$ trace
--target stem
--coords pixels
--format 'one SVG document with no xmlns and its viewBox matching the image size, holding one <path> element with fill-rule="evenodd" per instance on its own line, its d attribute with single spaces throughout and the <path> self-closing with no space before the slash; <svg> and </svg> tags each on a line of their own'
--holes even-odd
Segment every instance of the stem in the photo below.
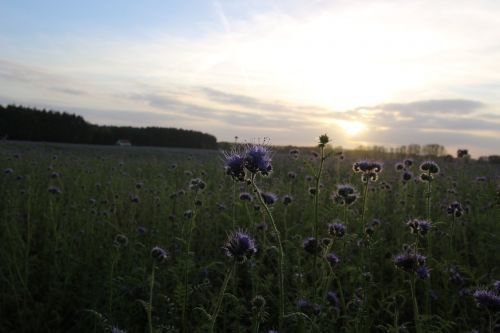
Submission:
<svg viewBox="0 0 500 333">
<path fill-rule="evenodd" d="M 314 203 L 314 237 L 319 247 L 318 232 L 318 227 L 319 219 L 318 215 L 319 207 L 319 187 L 324 161 L 324 147 L 320 147 L 321 156 L 319 169 L 316 178 L 315 190 Z M 316 268 L 317 259 L 317 255 L 315 253 L 313 260 L 313 266 L 312 277 L 314 292 L 315 296 L 317 292 L 316 287 L 317 266 Z"/>
<path fill-rule="evenodd" d="M 152 310 L 153 292 L 155 276 L 155 271 L 156 267 L 154 262 L 153 264 L 150 282 L 150 287 L 149 302 L 147 310 L 147 316 L 149 328 L 149 333 L 153 333 L 152 318 Z"/>
<path fill-rule="evenodd" d="M 363 231 L 365 218 L 367 196 L 368 190 L 368 180 L 367 180 L 364 186 L 365 186 L 364 188 L 363 205 L 362 211 L 361 224 L 362 231 Z"/>
<path fill-rule="evenodd" d="M 415 288 L 415 277 L 414 273 L 410 273 L 413 274 L 410 283 L 412 297 L 413 303 L 413 308 L 415 324 L 416 333 L 421 333 L 422 331 L 421 330 L 419 316 L 418 304 L 417 302 Z"/>
<path fill-rule="evenodd" d="M 232 273 L 235 267 L 236 263 L 233 263 L 233 264 L 228 270 L 224 279 L 224 281 L 220 292 L 218 296 L 216 305 L 213 313 L 211 317 L 211 322 L 210 333 L 213 333 L 214 331 L 215 326 L 217 317 L 223 300 L 224 294 L 226 289 Z"/>
<path fill-rule="evenodd" d="M 232 212 L 232 230 L 234 230 L 235 226 L 236 208 L 236 182 L 233 181 L 233 195 Z"/>
<path fill-rule="evenodd" d="M 260 193 L 261 193 L 259 189 L 255 183 L 255 175 L 252 175 L 251 179 L 251 183 L 258 198 L 260 203 L 264 208 L 268 216 L 277 239 L 279 252 L 279 271 L 278 269 L 279 277 L 279 281 L 280 297 L 279 301 L 280 305 L 279 312 L 279 328 L 281 332 L 284 314 L 285 293 L 284 288 L 284 253 L 280 233 L 277 227 L 273 217 L 267 205 L 264 201 Z"/>
</svg>

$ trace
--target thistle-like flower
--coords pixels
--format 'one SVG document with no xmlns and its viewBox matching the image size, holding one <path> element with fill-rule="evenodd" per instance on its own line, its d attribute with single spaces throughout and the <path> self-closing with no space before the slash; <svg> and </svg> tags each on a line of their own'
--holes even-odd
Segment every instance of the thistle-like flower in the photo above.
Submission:
<svg viewBox="0 0 500 333">
<path fill-rule="evenodd" d="M 225 158 L 225 166 L 226 174 L 229 175 L 234 179 L 240 181 L 244 181 L 245 177 L 245 173 L 244 169 L 245 165 L 245 159 L 238 153 L 233 151 L 233 152 L 224 154 Z"/>
<path fill-rule="evenodd" d="M 337 203 L 343 205 L 348 205 L 348 206 L 352 204 L 356 201 L 358 197 L 358 193 L 355 191 L 354 187 L 348 184 L 339 184 L 336 191 L 333 195 L 333 200 Z"/>
<path fill-rule="evenodd" d="M 257 249 L 254 241 L 244 230 L 238 230 L 231 233 L 228 237 L 226 243 L 223 248 L 225 252 L 226 256 L 232 259 L 238 263 L 244 263 L 254 255 L 257 251 Z"/>
<path fill-rule="evenodd" d="M 155 246 L 151 251 L 151 257 L 158 263 L 163 263 L 168 260 L 168 255 L 166 251 L 162 248 L 158 246 Z"/>
<path fill-rule="evenodd" d="M 473 296 L 476 301 L 476 303 L 478 307 L 482 307 L 494 312 L 500 310 L 500 296 L 494 292 L 490 290 L 484 289 L 477 289 L 473 294 Z"/>
<path fill-rule="evenodd" d="M 409 228 L 410 228 L 411 232 L 412 233 L 419 234 L 423 236 L 427 234 L 427 233 L 431 228 L 431 224 L 429 221 L 416 219 L 412 219 L 406 223 Z"/>
<path fill-rule="evenodd" d="M 332 224 L 328 224 L 328 231 L 331 236 L 338 238 L 342 238 L 345 234 L 345 225 L 340 223 L 330 223 Z"/>
<path fill-rule="evenodd" d="M 421 163 L 420 168 L 421 171 L 426 172 L 432 174 L 438 174 L 440 171 L 440 169 L 438 165 L 433 161 L 425 161 Z"/>
<path fill-rule="evenodd" d="M 352 168 L 355 173 L 361 173 L 361 179 L 363 183 L 372 182 L 376 182 L 378 179 L 378 174 L 382 171 L 383 167 L 382 162 L 363 160 L 354 163 Z"/>
<path fill-rule="evenodd" d="M 244 156 L 244 165 L 247 170 L 252 173 L 255 174 L 260 172 L 263 175 L 268 175 L 272 170 L 270 150 L 266 145 L 258 144 L 250 145 L 246 148 Z"/>
<path fill-rule="evenodd" d="M 275 203 L 278 199 L 277 195 L 271 192 L 261 192 L 260 194 L 266 205 L 271 205 Z"/>
<path fill-rule="evenodd" d="M 394 257 L 394 263 L 397 267 L 402 269 L 408 272 L 411 271 L 416 271 L 418 267 L 425 265 L 426 261 L 426 257 L 422 255 L 406 252 L 407 253 L 400 254 Z"/>
</svg>

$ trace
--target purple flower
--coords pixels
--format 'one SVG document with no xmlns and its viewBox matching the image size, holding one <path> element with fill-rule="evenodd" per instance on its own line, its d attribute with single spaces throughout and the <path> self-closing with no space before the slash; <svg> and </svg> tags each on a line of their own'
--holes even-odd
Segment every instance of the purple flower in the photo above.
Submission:
<svg viewBox="0 0 500 333">
<path fill-rule="evenodd" d="M 287 194 L 283 196 L 282 201 L 285 206 L 287 206 L 292 203 L 293 199 L 293 197 L 292 196 Z"/>
<path fill-rule="evenodd" d="M 274 193 L 270 192 L 261 192 L 260 194 L 262 198 L 265 203 L 265 204 L 270 205 L 274 204 L 278 199 L 278 198 Z"/>
<path fill-rule="evenodd" d="M 338 183 L 336 192 L 333 195 L 333 200 L 337 203 L 343 205 L 350 205 L 354 203 L 357 199 L 358 195 L 353 186 L 348 184 L 339 184 Z"/>
<path fill-rule="evenodd" d="M 328 228 L 329 234 L 333 236 L 338 238 L 342 238 L 345 234 L 345 229 L 346 231 L 345 225 L 340 223 L 335 223 L 331 224 L 328 224 Z"/>
<path fill-rule="evenodd" d="M 409 252 L 401 254 L 400 254 L 395 257 L 394 258 L 394 263 L 397 267 L 402 269 L 406 271 L 416 270 L 419 266 L 421 266 L 425 265 L 426 259 L 426 257 L 422 255 L 418 254 L 408 253 Z"/>
<path fill-rule="evenodd" d="M 319 250 L 319 248 L 317 240 L 313 237 L 307 237 L 303 242 L 303 247 L 305 251 L 311 254 L 316 254 Z"/>
<path fill-rule="evenodd" d="M 268 175 L 272 170 L 270 152 L 269 148 L 263 145 L 258 144 L 248 146 L 245 152 L 244 165 L 248 171 L 255 174 L 259 172 L 263 175 Z"/>
<path fill-rule="evenodd" d="M 431 174 L 438 174 L 440 170 L 439 166 L 433 161 L 423 161 L 420 166 L 420 170 Z"/>
<path fill-rule="evenodd" d="M 246 192 L 241 192 L 239 198 L 243 201 L 247 201 L 251 202 L 253 200 L 253 196 L 250 193 Z"/>
<path fill-rule="evenodd" d="M 430 274 L 429 275 L 430 270 L 424 265 L 420 266 L 416 269 L 417 276 L 422 279 L 426 279 L 428 278 Z"/>
<path fill-rule="evenodd" d="M 410 227 L 411 232 L 414 233 L 422 235 L 426 235 L 427 233 L 431 228 L 431 224 L 430 222 L 425 220 L 414 219 L 407 222 L 407 226 Z"/>
<path fill-rule="evenodd" d="M 339 308 L 339 299 L 336 293 L 332 291 L 329 291 L 326 296 L 326 300 L 328 301 L 330 305 L 336 308 Z"/>
<path fill-rule="evenodd" d="M 339 262 L 340 260 L 336 255 L 335 253 L 331 252 L 326 255 L 326 259 L 332 267 L 332 268 L 336 266 Z"/>
<path fill-rule="evenodd" d="M 257 251 L 257 249 L 254 241 L 244 230 L 238 230 L 233 232 L 229 235 L 225 245 L 223 248 L 225 251 L 226 256 L 230 257 L 238 263 L 244 263 L 254 255 Z"/>
<path fill-rule="evenodd" d="M 496 311 L 500 310 L 500 296 L 494 292 L 486 289 L 477 289 L 473 294 L 474 299 L 476 300 L 477 306 L 486 308 L 487 309 L 492 311 Z"/>
<path fill-rule="evenodd" d="M 225 159 L 225 166 L 226 174 L 232 176 L 236 180 L 240 181 L 244 181 L 245 175 L 244 167 L 245 165 L 245 159 L 239 154 L 235 152 L 230 153 L 224 153 Z"/>
<path fill-rule="evenodd" d="M 151 251 L 151 257 L 156 261 L 159 263 L 163 263 L 164 262 L 168 259 L 168 255 L 166 251 L 160 247 L 159 246 L 155 246 Z"/>
</svg>

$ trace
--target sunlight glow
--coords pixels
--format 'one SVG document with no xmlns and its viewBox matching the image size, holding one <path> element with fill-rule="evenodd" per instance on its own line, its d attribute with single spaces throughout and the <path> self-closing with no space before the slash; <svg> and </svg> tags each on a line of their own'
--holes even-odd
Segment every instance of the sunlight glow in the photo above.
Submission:
<svg viewBox="0 0 500 333">
<path fill-rule="evenodd" d="M 360 132 L 367 127 L 363 124 L 363 123 L 355 121 L 346 121 L 340 120 L 335 122 L 345 131 L 347 135 L 354 135 Z"/>
</svg>

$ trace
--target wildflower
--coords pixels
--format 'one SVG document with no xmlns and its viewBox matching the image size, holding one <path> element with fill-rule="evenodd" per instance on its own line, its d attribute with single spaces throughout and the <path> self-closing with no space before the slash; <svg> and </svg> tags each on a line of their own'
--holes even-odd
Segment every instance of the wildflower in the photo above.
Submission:
<svg viewBox="0 0 500 333">
<path fill-rule="evenodd" d="M 375 183 L 378 179 L 378 175 L 382 170 L 383 167 L 381 162 L 363 160 L 354 163 L 352 168 L 354 172 L 358 173 L 362 173 L 361 178 L 362 182 L 366 183 L 370 181 Z"/>
<path fill-rule="evenodd" d="M 403 162 L 404 166 L 407 167 L 407 168 L 412 166 L 413 164 L 413 159 L 405 159 Z"/>
<path fill-rule="evenodd" d="M 255 310 L 253 311 L 259 310 L 264 308 L 266 304 L 266 301 L 264 297 L 260 295 L 256 295 L 252 300 L 251 302 L 252 308 Z"/>
<path fill-rule="evenodd" d="M 494 292 L 486 289 L 478 289 L 472 295 L 476 301 L 477 306 L 479 307 L 483 307 L 491 311 L 495 311 L 500 310 L 500 296 Z"/>
<path fill-rule="evenodd" d="M 183 216 L 187 219 L 191 219 L 192 218 L 194 214 L 193 210 L 188 209 L 190 210 L 186 210 L 183 215 L 185 215 Z"/>
<path fill-rule="evenodd" d="M 426 235 L 428 231 L 429 231 L 431 227 L 431 223 L 430 222 L 425 220 L 414 219 L 412 220 L 411 220 L 406 223 L 409 228 L 410 228 L 412 234 L 413 233 L 422 235 Z"/>
<path fill-rule="evenodd" d="M 151 255 L 154 260 L 158 263 L 162 263 L 166 261 L 168 259 L 168 255 L 166 251 L 160 247 L 159 246 L 155 246 L 151 251 Z"/>
<path fill-rule="evenodd" d="M 234 152 L 224 155 L 226 160 L 225 165 L 226 174 L 229 175 L 234 179 L 240 181 L 244 181 L 245 175 L 244 167 L 245 165 L 245 160 L 239 153 Z"/>
<path fill-rule="evenodd" d="M 287 174 L 288 178 L 290 179 L 294 179 L 298 176 L 297 175 L 295 172 L 291 171 L 290 170 Z"/>
<path fill-rule="evenodd" d="M 428 278 L 430 274 L 429 273 L 430 270 L 424 265 L 420 266 L 416 269 L 417 276 L 422 279 L 426 279 Z"/>
<path fill-rule="evenodd" d="M 497 293 L 500 293 L 500 280 L 495 280 L 493 284 L 493 286 Z"/>
<path fill-rule="evenodd" d="M 438 165 L 433 161 L 423 161 L 420 166 L 420 170 L 426 172 L 430 174 L 438 174 L 440 171 L 440 169 Z"/>
<path fill-rule="evenodd" d="M 255 174 L 259 172 L 263 175 L 268 175 L 272 170 L 270 152 L 269 148 L 263 145 L 257 144 L 259 145 L 252 145 L 248 146 L 245 152 L 244 163 L 245 168 L 252 173 Z"/>
<path fill-rule="evenodd" d="M 413 173 L 409 171 L 404 171 L 402 175 L 401 174 L 401 178 L 404 183 L 410 181 L 413 177 Z"/>
<path fill-rule="evenodd" d="M 336 308 L 339 308 L 339 299 L 337 295 L 338 294 L 332 291 L 329 291 L 326 296 L 326 300 L 328 301 L 330 305 Z"/>
<path fill-rule="evenodd" d="M 331 223 L 333 224 L 328 224 L 328 228 L 329 234 L 333 236 L 338 238 L 342 238 L 345 234 L 345 225 L 340 223 Z"/>
<path fill-rule="evenodd" d="M 253 200 L 253 196 L 250 193 L 246 192 L 241 192 L 239 198 L 243 201 L 247 201 L 251 202 Z"/>
<path fill-rule="evenodd" d="M 121 234 L 117 234 L 119 235 L 116 235 L 114 241 L 114 245 L 119 248 L 124 247 L 126 247 L 128 244 L 128 239 L 125 235 Z"/>
<path fill-rule="evenodd" d="M 331 252 L 326 255 L 326 259 L 332 267 L 335 267 L 338 263 L 340 260 L 336 255 L 335 253 Z"/>
<path fill-rule="evenodd" d="M 358 196 L 358 195 L 355 190 L 351 185 L 345 184 L 340 184 L 338 185 L 337 186 L 337 190 L 335 194 L 333 196 L 334 201 L 342 205 L 349 205 L 353 204 L 356 200 Z"/>
<path fill-rule="evenodd" d="M 449 280 L 454 284 L 458 285 L 462 285 L 464 282 L 464 280 L 460 273 L 456 270 L 455 269 L 451 269 L 450 272 Z"/>
<path fill-rule="evenodd" d="M 190 189 L 196 191 L 201 191 L 206 188 L 206 183 L 199 178 L 193 178 L 195 179 L 191 179 L 190 184 Z"/>
<path fill-rule="evenodd" d="M 287 206 L 292 203 L 293 199 L 293 197 L 292 196 L 287 194 L 283 196 L 282 201 L 285 206 Z"/>
<path fill-rule="evenodd" d="M 397 171 L 401 171 L 405 168 L 404 167 L 403 163 L 399 162 L 398 161 L 395 165 L 395 170 Z"/>
<path fill-rule="evenodd" d="M 449 215 L 453 215 L 456 217 L 461 217 L 464 213 L 464 209 L 461 204 L 457 201 L 453 201 L 447 208 L 447 212 Z"/>
<path fill-rule="evenodd" d="M 238 263 L 243 263 L 247 260 L 251 258 L 257 251 L 257 249 L 254 241 L 244 230 L 238 230 L 233 232 L 229 235 L 225 245 L 223 248 L 225 252 L 226 256 L 230 257 Z"/>
<path fill-rule="evenodd" d="M 308 192 L 310 195 L 315 195 L 316 193 L 316 188 L 314 187 L 309 187 Z"/>
<path fill-rule="evenodd" d="M 326 135 L 328 134 L 324 134 L 319 137 L 319 145 L 317 145 L 321 148 L 324 148 L 329 142 L 330 140 L 328 136 Z"/>
<path fill-rule="evenodd" d="M 380 226 L 381 223 L 379 219 L 374 218 L 371 222 L 371 226 L 373 227 L 377 227 Z"/>
<path fill-rule="evenodd" d="M 457 158 L 462 158 L 468 155 L 468 150 L 466 149 L 458 149 L 457 152 Z"/>
<path fill-rule="evenodd" d="M 421 266 L 425 265 L 426 260 L 425 256 L 419 254 L 415 254 L 406 252 L 406 253 L 401 254 L 394 257 L 394 263 L 397 267 L 402 269 L 406 271 L 416 270 L 419 266 Z"/>
<path fill-rule="evenodd" d="M 53 194 L 61 194 L 62 192 L 59 188 L 54 186 L 50 186 L 48 189 L 48 193 L 49 192 Z"/>
<path fill-rule="evenodd" d="M 112 326 L 110 330 L 111 332 L 112 333 L 127 333 L 127 331 L 125 330 L 123 330 L 115 326 Z"/>
<path fill-rule="evenodd" d="M 319 249 L 318 243 L 315 237 L 307 237 L 303 242 L 303 247 L 305 251 L 311 254 L 315 254 L 318 253 Z"/>
<path fill-rule="evenodd" d="M 270 205 L 274 204 L 278 199 L 278 198 L 274 193 L 270 192 L 261 192 L 260 194 L 265 204 Z"/>
</svg>

